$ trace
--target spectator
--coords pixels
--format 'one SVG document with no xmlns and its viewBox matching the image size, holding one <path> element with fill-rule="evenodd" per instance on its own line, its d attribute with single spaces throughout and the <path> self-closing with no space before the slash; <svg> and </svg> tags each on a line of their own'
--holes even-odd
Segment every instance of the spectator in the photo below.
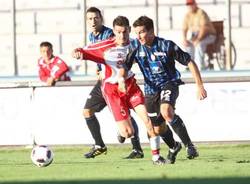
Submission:
<svg viewBox="0 0 250 184">
<path fill-rule="evenodd" d="M 38 61 L 39 73 L 39 77 L 41 81 L 46 83 L 49 87 L 50 86 L 54 85 L 56 81 L 69 81 L 71 80 L 69 75 L 68 74 L 69 68 L 65 62 L 60 58 L 58 56 L 54 56 L 53 53 L 53 47 L 51 43 L 46 41 L 47 42 L 42 42 L 40 45 L 40 50 L 41 56 Z"/>
<path fill-rule="evenodd" d="M 188 7 L 188 11 L 186 15 L 185 16 L 183 24 L 183 44 L 186 49 L 186 51 L 190 54 L 192 59 L 196 62 L 199 69 L 202 70 L 206 69 L 208 64 L 204 62 L 204 54 L 206 50 L 207 45 L 212 43 L 215 41 L 216 37 L 216 31 L 210 20 L 210 19 L 206 12 L 200 8 L 198 6 L 195 0 L 186 0 L 186 4 Z M 190 32 L 191 33 L 189 37 L 188 36 L 188 32 Z"/>
</svg>

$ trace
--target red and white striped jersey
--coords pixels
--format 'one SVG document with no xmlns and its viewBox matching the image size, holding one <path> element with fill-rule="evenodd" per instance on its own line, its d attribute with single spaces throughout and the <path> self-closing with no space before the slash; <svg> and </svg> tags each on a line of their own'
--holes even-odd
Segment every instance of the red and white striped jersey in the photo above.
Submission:
<svg viewBox="0 0 250 184">
<path fill-rule="evenodd" d="M 59 57 L 55 56 L 55 57 L 51 59 L 51 62 L 47 64 L 43 58 L 39 58 L 38 62 L 39 72 L 39 77 L 41 81 L 46 82 L 48 78 L 52 77 L 60 81 L 70 81 L 70 77 L 68 74 L 69 68 L 65 62 L 61 59 Z"/>
<path fill-rule="evenodd" d="M 110 38 L 112 39 L 105 40 L 94 44 L 92 44 L 82 49 L 79 49 L 80 52 L 83 53 L 83 59 L 94 61 L 94 62 L 104 64 L 105 66 L 105 72 L 103 78 L 105 82 L 108 82 L 114 84 L 118 82 L 119 74 L 119 69 L 123 67 L 126 57 L 129 52 L 129 45 L 125 46 L 117 46 L 114 38 Z M 131 72 L 133 71 L 128 71 L 127 78 L 127 79 L 135 75 Z"/>
</svg>

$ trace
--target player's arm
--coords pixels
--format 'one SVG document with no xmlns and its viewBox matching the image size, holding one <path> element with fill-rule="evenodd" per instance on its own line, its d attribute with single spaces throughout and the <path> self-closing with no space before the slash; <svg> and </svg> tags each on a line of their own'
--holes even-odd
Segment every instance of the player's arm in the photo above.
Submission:
<svg viewBox="0 0 250 184">
<path fill-rule="evenodd" d="M 124 93 L 126 93 L 126 85 L 125 80 L 127 75 L 127 71 L 126 68 L 123 67 L 119 69 L 118 84 L 118 90 Z"/>
<path fill-rule="evenodd" d="M 104 63 L 105 61 L 103 55 L 103 49 L 99 48 L 100 49 L 96 48 L 91 48 L 85 47 L 87 48 L 77 48 L 72 51 L 72 57 L 78 59 L 90 60 L 95 62 L 98 63 Z"/>
<path fill-rule="evenodd" d="M 200 100 L 202 100 L 206 98 L 207 97 L 207 93 L 203 85 L 203 82 L 198 68 L 195 62 L 191 60 L 188 64 L 189 69 L 191 72 L 197 86 L 197 98 Z"/>
<path fill-rule="evenodd" d="M 55 81 L 59 80 L 62 75 L 64 75 L 68 70 L 69 72 L 69 69 L 67 65 L 64 61 L 59 58 L 58 59 L 58 60 L 56 64 L 52 67 L 51 75 L 55 80 Z"/>
</svg>

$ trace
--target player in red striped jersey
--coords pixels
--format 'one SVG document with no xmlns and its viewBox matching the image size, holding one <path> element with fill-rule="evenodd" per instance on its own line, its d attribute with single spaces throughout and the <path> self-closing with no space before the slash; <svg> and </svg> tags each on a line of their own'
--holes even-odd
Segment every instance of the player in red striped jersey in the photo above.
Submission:
<svg viewBox="0 0 250 184">
<path fill-rule="evenodd" d="M 159 155 L 160 146 L 159 137 L 155 133 L 151 122 L 147 115 L 147 112 L 144 103 L 144 97 L 142 92 L 137 84 L 132 71 L 125 71 L 124 65 L 126 57 L 130 51 L 129 41 L 129 37 L 130 29 L 129 22 L 127 18 L 122 16 L 118 16 L 113 22 L 113 31 L 115 35 L 114 39 L 110 39 L 85 47 L 84 49 L 80 48 L 75 49 L 72 53 L 73 58 L 91 60 L 103 64 L 105 68 L 104 74 L 102 82 L 102 92 L 107 104 L 111 111 L 118 126 L 120 133 L 123 137 L 129 138 L 134 135 L 134 130 L 131 121 L 130 116 L 129 109 L 134 109 L 137 114 L 143 121 L 147 129 L 148 134 L 150 137 L 150 142 L 152 153 L 152 159 L 154 164 L 160 165 L 165 164 L 165 159 Z"/>
<path fill-rule="evenodd" d="M 71 80 L 69 75 L 68 74 L 69 68 L 65 62 L 60 58 L 58 56 L 54 56 L 53 53 L 53 47 L 51 43 L 49 42 L 42 42 L 40 45 L 40 50 L 41 56 L 38 61 L 39 72 L 39 76 L 40 80 L 44 82 L 49 86 L 50 86 L 54 85 L 56 81 L 69 81 Z"/>
</svg>

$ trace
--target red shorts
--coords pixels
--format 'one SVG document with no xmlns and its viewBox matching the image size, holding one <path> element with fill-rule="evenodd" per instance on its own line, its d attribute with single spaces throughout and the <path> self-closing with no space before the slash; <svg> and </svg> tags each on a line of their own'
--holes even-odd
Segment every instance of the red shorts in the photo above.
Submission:
<svg viewBox="0 0 250 184">
<path fill-rule="evenodd" d="M 109 108 L 111 111 L 115 119 L 115 121 L 120 121 L 128 119 L 130 115 L 129 110 L 130 109 L 135 109 L 133 108 L 140 104 L 144 104 L 144 97 L 143 93 L 140 88 L 136 83 L 136 79 L 133 77 L 131 77 L 125 81 L 127 89 L 127 94 L 121 93 L 118 89 L 118 84 L 104 83 L 102 87 L 103 95 Z"/>
</svg>

